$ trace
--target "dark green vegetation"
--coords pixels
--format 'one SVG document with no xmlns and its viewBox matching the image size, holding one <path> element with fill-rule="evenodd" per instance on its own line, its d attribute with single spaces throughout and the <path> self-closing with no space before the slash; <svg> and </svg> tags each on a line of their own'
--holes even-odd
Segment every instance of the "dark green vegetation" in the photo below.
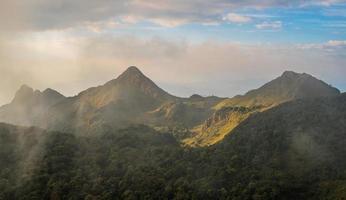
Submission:
<svg viewBox="0 0 346 200">
<path fill-rule="evenodd" d="M 146 126 L 140 125 L 118 130 L 108 130 L 93 136 L 87 136 L 55 132 L 47 132 L 33 128 L 19 128 L 4 124 L 0 124 L 0 199 L 266 199 L 345 199 L 346 195 L 346 107 L 346 93 L 333 97 L 313 99 L 298 100 L 282 104 L 266 111 L 254 114 L 245 120 L 219 143 L 210 147 L 198 148 L 184 148 L 168 133 L 157 132 Z"/>
</svg>

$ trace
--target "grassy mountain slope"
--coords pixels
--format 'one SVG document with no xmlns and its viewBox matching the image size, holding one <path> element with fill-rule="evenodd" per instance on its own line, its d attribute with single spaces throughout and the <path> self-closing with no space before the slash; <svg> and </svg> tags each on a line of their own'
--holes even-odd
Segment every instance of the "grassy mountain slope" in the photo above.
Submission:
<svg viewBox="0 0 346 200">
<path fill-rule="evenodd" d="M 281 104 L 282 103 L 298 99 L 315 98 L 329 96 L 335 96 L 341 93 L 340 91 L 319 80 L 312 76 L 305 73 L 301 74 L 289 71 L 286 71 L 279 77 L 257 89 L 250 91 L 244 95 L 224 100 L 215 106 L 216 111 L 205 123 L 196 129 L 197 134 L 191 138 L 186 139 L 184 142 L 189 145 L 198 146 L 202 146 L 214 144 L 220 141 L 234 128 L 253 113 L 261 112 Z"/>
</svg>

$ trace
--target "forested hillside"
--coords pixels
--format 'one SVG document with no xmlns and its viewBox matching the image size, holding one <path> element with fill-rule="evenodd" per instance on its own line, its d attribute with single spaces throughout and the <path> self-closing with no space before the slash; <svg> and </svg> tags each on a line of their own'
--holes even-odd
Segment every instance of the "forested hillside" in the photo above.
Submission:
<svg viewBox="0 0 346 200">
<path fill-rule="evenodd" d="M 346 176 L 345 148 L 346 142 L 346 94 L 336 97 L 311 100 L 302 100 L 290 102 L 248 118 L 219 144 L 203 148 L 183 148 L 170 134 L 157 132 L 148 127 L 141 125 L 119 130 L 115 130 L 89 137 L 57 132 L 47 132 L 33 128 L 23 128 L 2 124 L 0 131 L 0 199 L 206 199 L 341 199 L 345 198 Z"/>
</svg>

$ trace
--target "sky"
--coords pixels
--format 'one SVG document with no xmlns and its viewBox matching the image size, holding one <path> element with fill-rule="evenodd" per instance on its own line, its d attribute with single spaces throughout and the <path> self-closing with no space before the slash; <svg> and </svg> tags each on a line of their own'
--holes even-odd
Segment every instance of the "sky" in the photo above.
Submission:
<svg viewBox="0 0 346 200">
<path fill-rule="evenodd" d="M 129 66 L 136 66 L 161 87 L 172 94 L 180 96 L 188 96 L 195 94 L 230 97 L 258 87 L 280 75 L 286 70 L 308 73 L 338 88 L 342 91 L 346 91 L 346 0 L 255 0 L 85 0 L 2 0 L 0 10 L 0 105 L 10 102 L 16 91 L 23 83 L 37 89 L 53 88 L 67 96 L 72 96 L 89 87 L 100 85 L 116 77 Z"/>
</svg>

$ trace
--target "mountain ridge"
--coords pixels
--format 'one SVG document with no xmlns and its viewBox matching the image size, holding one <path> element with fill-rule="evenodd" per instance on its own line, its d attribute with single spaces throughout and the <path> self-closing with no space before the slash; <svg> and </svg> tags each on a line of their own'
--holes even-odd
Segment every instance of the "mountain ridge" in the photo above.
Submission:
<svg viewBox="0 0 346 200">
<path fill-rule="evenodd" d="M 257 89 L 251 90 L 243 95 L 239 95 L 222 101 L 214 107 L 215 113 L 200 126 L 195 129 L 196 134 L 192 137 L 184 140 L 185 145 L 199 146 L 212 145 L 220 141 L 242 122 L 253 114 L 264 111 L 279 105 L 285 102 L 301 99 L 315 98 L 340 95 L 340 91 L 337 89 L 316 78 L 311 75 L 304 73 L 298 73 L 291 71 L 284 71 L 282 75 L 271 81 L 263 85 Z M 239 111 L 241 107 L 243 111 Z"/>
<path fill-rule="evenodd" d="M 20 88 L 16 93 L 12 101 L 8 104 L 4 105 L 0 107 L 0 119 L 4 122 L 19 125 L 24 125 L 28 126 L 33 125 L 37 125 L 36 121 L 42 113 L 46 112 L 50 107 L 67 98 L 55 90 L 48 88 L 42 92 L 38 90 L 34 90 L 34 89 L 24 84 Z"/>
<path fill-rule="evenodd" d="M 331 96 L 341 93 L 336 89 L 308 74 L 289 71 L 284 72 L 281 76 L 265 84 L 258 89 L 252 90 L 243 95 L 231 98 L 205 97 L 195 94 L 188 98 L 175 97 L 162 89 L 140 71 L 137 67 L 131 66 L 117 77 L 99 86 L 86 89 L 75 96 L 66 98 L 54 90 L 49 88 L 42 92 L 36 91 L 25 85 L 19 89 L 15 98 L 6 108 L 0 108 L 0 121 L 11 122 L 15 124 L 33 125 L 47 129 L 68 132 L 77 132 L 83 134 L 92 134 L 102 132 L 106 130 L 124 128 L 132 124 L 145 124 L 159 130 L 177 130 L 176 135 L 186 144 L 196 146 L 211 145 L 219 141 L 241 122 L 254 113 L 263 111 L 287 101 L 316 96 Z M 28 103 L 31 96 L 40 96 L 40 98 L 33 98 L 32 103 Z M 24 107 L 19 112 L 16 107 Z M 19 123 L 22 119 L 26 123 Z M 10 118 L 6 117 L 11 112 Z M 46 100 L 37 100 L 42 98 Z"/>
<path fill-rule="evenodd" d="M 280 103 L 294 99 L 303 98 L 311 98 L 323 96 L 327 96 L 340 94 L 340 91 L 336 88 L 333 87 L 318 79 L 313 76 L 306 73 L 298 73 L 291 71 L 284 71 L 282 75 L 273 80 L 266 83 L 260 87 L 256 89 L 249 91 L 243 95 L 238 95 L 225 101 L 220 103 L 217 108 L 227 105 L 231 105 L 240 104 L 244 106 L 254 106 L 258 105 L 265 106 L 274 106 Z"/>
</svg>

